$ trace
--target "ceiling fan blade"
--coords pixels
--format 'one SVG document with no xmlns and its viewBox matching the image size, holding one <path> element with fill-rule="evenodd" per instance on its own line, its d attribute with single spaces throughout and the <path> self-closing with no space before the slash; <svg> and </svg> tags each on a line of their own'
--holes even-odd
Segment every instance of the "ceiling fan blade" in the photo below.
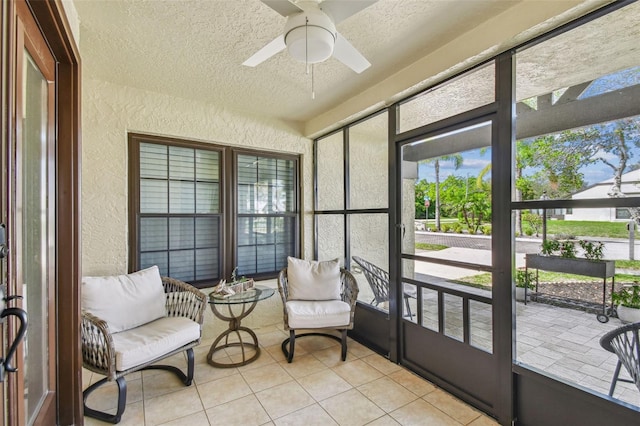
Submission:
<svg viewBox="0 0 640 426">
<path fill-rule="evenodd" d="M 253 68 L 286 48 L 284 37 L 283 35 L 279 35 L 279 36 L 265 46 L 253 55 L 242 64 Z"/>
<path fill-rule="evenodd" d="M 283 16 L 286 17 L 296 13 L 302 12 L 303 10 L 294 4 L 287 0 L 261 0 L 264 4 L 268 6 Z"/>
<path fill-rule="evenodd" d="M 357 73 L 361 73 L 371 65 L 369 61 L 347 40 L 342 35 L 338 33 L 334 49 L 333 56 L 341 62 L 346 65 Z"/>
<path fill-rule="evenodd" d="M 320 3 L 320 9 L 331 16 L 336 24 L 366 8 L 377 2 L 379 0 L 325 0 Z"/>
</svg>

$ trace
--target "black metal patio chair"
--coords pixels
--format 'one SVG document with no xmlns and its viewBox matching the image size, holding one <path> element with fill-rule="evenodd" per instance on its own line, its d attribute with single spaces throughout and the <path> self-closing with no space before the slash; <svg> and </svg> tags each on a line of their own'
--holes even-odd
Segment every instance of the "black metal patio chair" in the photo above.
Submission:
<svg viewBox="0 0 640 426">
<path fill-rule="evenodd" d="M 630 383 L 634 383 L 640 392 L 640 340 L 639 336 L 640 322 L 629 324 L 615 329 L 603 335 L 600 340 L 600 344 L 604 349 L 617 355 L 618 361 L 613 377 L 609 393 L 609 396 L 613 396 L 616 385 L 618 381 Z M 631 380 L 619 378 L 620 369 L 623 365 L 630 376 Z"/>
<path fill-rule="evenodd" d="M 374 294 L 374 298 L 370 303 L 378 306 L 382 303 L 389 301 L 389 274 L 379 267 L 357 256 L 353 256 L 352 258 L 361 268 Z M 403 294 L 406 310 L 409 317 L 413 317 L 409 301 L 409 298 L 416 299 L 416 291 L 404 285 L 404 290 Z"/>
</svg>

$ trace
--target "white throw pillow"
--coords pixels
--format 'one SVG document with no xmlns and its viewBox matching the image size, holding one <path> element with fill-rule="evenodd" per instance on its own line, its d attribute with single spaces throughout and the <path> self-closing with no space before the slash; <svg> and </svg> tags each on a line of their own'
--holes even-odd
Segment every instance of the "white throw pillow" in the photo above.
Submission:
<svg viewBox="0 0 640 426">
<path fill-rule="evenodd" d="M 90 277 L 82 277 L 82 308 L 92 314 L 106 321 L 112 333 L 130 329 L 166 316 L 164 288 L 157 265 L 134 273 L 116 276 Z"/>
<path fill-rule="evenodd" d="M 310 261 L 288 257 L 288 267 L 287 271 L 288 287 L 289 292 L 288 297 L 289 300 L 341 300 L 340 264 L 338 259 L 327 261 Z"/>
</svg>

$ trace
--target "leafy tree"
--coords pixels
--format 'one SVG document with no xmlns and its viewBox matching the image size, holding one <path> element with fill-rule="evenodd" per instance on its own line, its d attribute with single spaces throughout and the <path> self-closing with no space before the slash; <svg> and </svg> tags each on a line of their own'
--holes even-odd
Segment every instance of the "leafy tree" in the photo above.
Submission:
<svg viewBox="0 0 640 426">
<path fill-rule="evenodd" d="M 463 163 L 463 158 L 461 154 L 458 153 L 454 154 L 448 155 L 421 161 L 424 164 L 433 164 L 435 172 L 435 226 L 439 232 L 441 228 L 440 223 L 441 206 L 440 197 L 440 162 L 452 162 L 455 170 L 459 169 Z"/>
<path fill-rule="evenodd" d="M 516 157 L 516 186 L 520 186 L 521 194 L 525 199 L 538 199 L 544 192 L 551 198 L 568 198 L 571 194 L 584 187 L 584 176 L 579 170 L 585 163 L 585 152 L 583 147 L 573 142 L 580 137 L 577 132 L 569 130 L 557 135 L 547 135 L 532 139 L 520 141 L 517 146 L 518 150 Z M 535 173 L 525 178 L 521 172 L 528 167 L 540 169 Z M 533 183 L 538 181 L 539 185 Z"/>
<path fill-rule="evenodd" d="M 476 177 L 476 184 L 471 191 L 467 191 L 464 201 L 460 206 L 460 210 L 458 214 L 459 218 L 465 222 L 469 233 L 476 234 L 483 224 L 491 221 L 491 182 L 482 180 L 478 181 Z"/>
<path fill-rule="evenodd" d="M 482 181 L 480 187 L 477 186 L 476 177 L 469 177 L 465 178 L 459 176 L 449 175 L 441 185 L 441 208 L 443 213 L 450 217 L 457 217 L 459 221 L 464 223 L 470 233 L 477 233 L 481 226 L 485 223 L 491 220 L 491 197 L 490 182 Z"/>
<path fill-rule="evenodd" d="M 440 186 L 441 196 L 440 194 L 441 209 L 444 216 L 451 217 L 458 217 L 458 214 L 467 194 L 467 190 L 468 182 L 465 182 L 464 178 L 456 175 L 449 175 Z M 473 188 L 473 182 L 472 185 L 472 190 Z"/>
<path fill-rule="evenodd" d="M 613 198 L 622 198 L 626 196 L 621 190 L 623 174 L 633 169 L 637 165 L 631 162 L 635 154 L 633 148 L 640 148 L 640 118 L 633 117 L 583 128 L 576 131 L 562 133 L 560 140 L 567 153 L 577 152 L 581 153 L 581 165 L 585 165 L 600 162 L 611 168 L 613 175 L 613 183 L 608 195 Z M 640 207 L 628 208 L 631 218 L 640 224 Z"/>
<path fill-rule="evenodd" d="M 529 223 L 529 224 L 535 233 L 535 236 L 538 237 L 543 221 L 542 215 L 535 213 L 530 212 L 525 210 L 522 215 L 522 220 Z"/>
<path fill-rule="evenodd" d="M 434 206 L 430 205 L 428 212 L 426 211 L 425 206 L 425 199 L 432 199 L 435 195 L 435 189 L 433 183 L 428 183 L 424 178 L 416 183 L 415 188 L 415 218 L 426 218 L 425 214 L 429 213 L 429 217 L 433 217 Z"/>
</svg>

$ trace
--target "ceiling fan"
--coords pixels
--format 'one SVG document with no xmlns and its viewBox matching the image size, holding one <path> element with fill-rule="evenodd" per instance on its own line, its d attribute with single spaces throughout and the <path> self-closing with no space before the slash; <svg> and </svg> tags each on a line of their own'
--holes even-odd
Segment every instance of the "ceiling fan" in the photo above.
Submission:
<svg viewBox="0 0 640 426">
<path fill-rule="evenodd" d="M 283 16 L 287 17 L 284 32 L 245 61 L 243 65 L 254 67 L 258 65 L 286 48 L 291 56 L 296 60 L 310 64 L 321 62 L 332 56 L 359 74 L 371 65 L 367 59 L 348 41 L 337 31 L 335 25 L 378 1 L 379 0 L 325 0 L 321 2 L 315 1 L 300 1 L 295 4 L 288 0 L 259 0 Z"/>
</svg>

